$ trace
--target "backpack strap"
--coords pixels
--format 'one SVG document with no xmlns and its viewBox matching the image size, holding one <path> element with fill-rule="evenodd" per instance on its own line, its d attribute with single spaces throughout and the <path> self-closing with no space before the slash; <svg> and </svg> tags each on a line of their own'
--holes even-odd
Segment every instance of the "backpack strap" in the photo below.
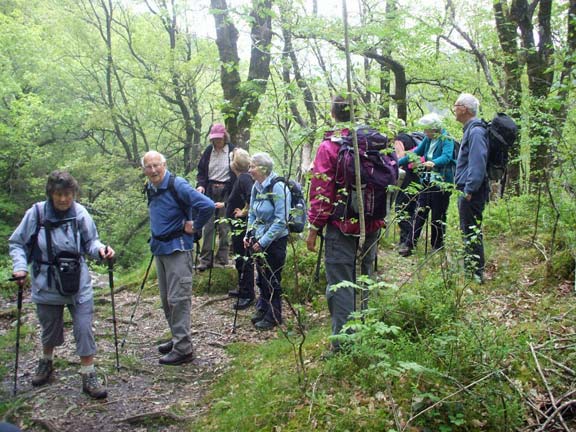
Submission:
<svg viewBox="0 0 576 432">
<path fill-rule="evenodd" d="M 46 242 L 46 246 L 48 258 L 48 262 L 42 262 L 40 263 L 48 265 L 48 278 L 47 280 L 48 286 L 51 286 L 54 271 L 54 267 L 56 263 L 54 254 L 53 250 L 52 239 L 52 233 L 53 229 L 58 227 L 68 222 L 72 222 L 73 233 L 74 237 L 74 241 L 76 252 L 79 253 L 78 236 L 78 228 L 77 215 L 72 219 L 66 219 L 54 223 L 50 221 L 46 221 L 43 223 L 45 230 Z"/>
<path fill-rule="evenodd" d="M 189 206 L 181 199 L 177 192 L 175 185 L 175 181 L 176 177 L 173 175 L 171 173 L 168 182 L 167 189 L 170 193 L 180 209 L 186 218 L 188 214 L 187 210 Z M 151 201 L 154 195 L 151 189 L 148 181 L 145 185 L 145 192 L 147 196 L 147 205 L 150 206 Z"/>
<path fill-rule="evenodd" d="M 271 181 L 269 186 L 266 189 L 266 195 L 271 204 L 275 207 L 274 203 L 273 194 L 273 189 L 275 184 L 279 182 L 283 182 L 286 186 L 288 184 L 284 178 L 285 177 L 276 177 Z"/>
<path fill-rule="evenodd" d="M 35 230 L 28 243 L 28 256 L 27 258 L 28 262 L 33 264 L 33 265 L 41 260 L 41 254 L 37 245 L 38 237 L 40 230 L 43 225 L 43 208 L 40 203 L 35 203 L 34 207 L 36 219 L 36 226 Z"/>
<path fill-rule="evenodd" d="M 170 175 L 169 181 L 168 184 L 168 189 L 171 194 L 185 217 L 188 215 L 187 210 L 188 206 L 186 204 L 180 197 L 177 192 L 175 185 L 175 181 L 176 177 L 174 175 Z"/>
</svg>

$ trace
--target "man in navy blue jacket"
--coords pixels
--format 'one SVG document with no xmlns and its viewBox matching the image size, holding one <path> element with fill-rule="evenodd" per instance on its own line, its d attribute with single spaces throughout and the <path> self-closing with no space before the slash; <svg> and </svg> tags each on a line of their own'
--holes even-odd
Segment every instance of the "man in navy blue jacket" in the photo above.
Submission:
<svg viewBox="0 0 576 432">
<path fill-rule="evenodd" d="M 212 217 L 215 207 L 213 201 L 196 190 L 183 178 L 175 177 L 173 191 L 169 186 L 171 174 L 166 168 L 166 158 L 155 150 L 146 153 L 142 159 L 142 167 L 149 180 L 148 189 L 151 236 L 150 245 L 152 253 L 155 257 L 159 289 L 164 313 L 172 334 L 172 339 L 158 347 L 159 352 L 165 355 L 158 360 L 161 365 L 177 365 L 189 362 L 194 359 L 190 328 L 193 263 L 192 252 L 195 232 L 199 232 L 207 221 Z M 186 208 L 182 208 L 181 202 Z"/>
<path fill-rule="evenodd" d="M 464 237 L 466 258 L 465 256 L 466 271 L 479 283 L 483 283 L 485 262 L 482 233 L 481 228 L 483 210 L 489 195 L 489 184 L 486 170 L 488 153 L 487 133 L 482 121 L 477 116 L 479 105 L 478 99 L 470 94 L 462 93 L 454 104 L 454 112 L 457 121 L 463 124 L 463 137 L 461 143 L 456 167 L 455 178 L 456 188 L 463 193 L 459 198 L 458 203 L 460 227 Z"/>
</svg>

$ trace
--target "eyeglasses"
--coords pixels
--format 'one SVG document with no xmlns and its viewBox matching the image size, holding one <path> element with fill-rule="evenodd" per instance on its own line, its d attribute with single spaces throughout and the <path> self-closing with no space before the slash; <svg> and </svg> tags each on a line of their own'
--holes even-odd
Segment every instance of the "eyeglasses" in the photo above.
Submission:
<svg viewBox="0 0 576 432">
<path fill-rule="evenodd" d="M 464 105 L 462 104 L 455 104 L 452 106 L 457 107 L 464 107 Z"/>
<path fill-rule="evenodd" d="M 160 167 L 164 165 L 163 163 L 156 163 L 154 164 L 145 165 L 144 167 L 144 170 L 149 171 L 160 168 Z"/>
</svg>

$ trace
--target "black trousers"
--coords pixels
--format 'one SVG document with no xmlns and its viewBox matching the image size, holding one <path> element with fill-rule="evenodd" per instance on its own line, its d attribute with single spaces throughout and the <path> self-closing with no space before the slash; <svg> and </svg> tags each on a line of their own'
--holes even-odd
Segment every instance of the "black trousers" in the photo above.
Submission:
<svg viewBox="0 0 576 432">
<path fill-rule="evenodd" d="M 233 230 L 232 243 L 233 251 L 236 256 L 235 261 L 235 266 L 238 276 L 239 298 L 245 298 L 252 299 L 255 297 L 254 288 L 254 270 L 253 261 L 249 252 L 249 251 L 244 248 L 243 240 L 245 235 L 245 231 L 239 232 Z"/>
<path fill-rule="evenodd" d="M 436 186 L 429 186 L 418 194 L 417 207 L 414 217 L 413 226 L 414 230 L 411 237 L 409 237 L 406 243 L 411 248 L 415 247 L 420 236 L 423 228 L 425 226 L 428 215 L 431 211 L 431 245 L 433 249 L 439 249 L 443 247 L 446 227 L 446 218 L 450 200 L 451 192 L 442 190 Z"/>
<path fill-rule="evenodd" d="M 272 242 L 264 251 L 264 257 L 256 258 L 258 274 L 257 282 L 260 295 L 255 308 L 264 312 L 264 319 L 270 322 L 280 324 L 282 323 L 282 305 L 281 294 L 282 296 L 281 281 L 282 271 L 285 263 L 288 235 Z"/>
<path fill-rule="evenodd" d="M 397 195 L 395 203 L 395 209 L 398 216 L 400 232 L 399 244 L 406 244 L 413 234 L 413 227 L 414 217 L 417 207 L 417 195 L 408 194 L 401 190 L 400 190 Z"/>
<path fill-rule="evenodd" d="M 485 260 L 483 242 L 483 236 L 481 228 L 482 222 L 483 212 L 487 198 L 487 192 L 482 188 L 481 192 L 473 193 L 469 202 L 462 196 L 459 197 L 458 204 L 460 227 L 463 237 L 465 248 L 465 263 L 466 271 L 470 274 L 475 274 L 482 279 L 485 265 Z"/>
</svg>

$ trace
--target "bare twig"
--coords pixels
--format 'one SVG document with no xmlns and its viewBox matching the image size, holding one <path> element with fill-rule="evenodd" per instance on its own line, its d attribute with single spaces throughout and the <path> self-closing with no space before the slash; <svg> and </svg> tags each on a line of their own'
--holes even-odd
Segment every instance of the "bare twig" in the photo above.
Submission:
<svg viewBox="0 0 576 432">
<path fill-rule="evenodd" d="M 567 408 L 572 405 L 576 405 L 576 400 L 573 399 L 566 402 L 560 406 L 556 408 L 554 412 L 547 419 L 536 431 L 537 432 L 543 432 L 547 430 L 549 425 L 553 421 L 556 416 L 559 416 L 562 422 L 563 422 L 561 412 Z M 563 425 L 567 431 L 571 431 L 567 427 L 567 426 L 563 424 Z"/>
<path fill-rule="evenodd" d="M 576 372 L 572 369 L 563 364 L 540 352 L 537 352 L 538 355 L 544 358 L 553 364 L 557 366 L 566 372 L 572 375 L 572 376 L 576 376 Z"/>
<path fill-rule="evenodd" d="M 557 412 L 558 409 L 557 404 L 548 382 L 543 372 L 540 364 L 537 357 L 536 352 L 533 345 L 529 342 L 529 346 L 538 371 L 542 379 L 547 391 L 552 405 Z M 560 412 L 554 415 L 558 415 L 562 424 L 562 425 L 567 432 L 570 432 L 570 430 L 565 423 L 565 422 Z M 547 423 L 550 421 L 550 417 L 544 422 Z"/>
<path fill-rule="evenodd" d="M 545 413 L 538 408 L 527 395 L 523 393 L 521 389 L 518 388 L 517 384 L 512 381 L 504 372 L 501 372 L 501 374 L 508 382 L 511 387 L 518 392 L 519 395 L 523 397 L 526 401 L 526 402 L 536 413 L 542 417 L 547 417 Z"/>
<path fill-rule="evenodd" d="M 445 397 L 428 407 L 419 412 L 410 418 L 406 423 L 401 430 L 405 431 L 410 423 L 425 413 L 444 403 L 446 401 L 469 388 L 470 388 L 486 380 L 497 373 L 501 373 L 501 370 L 495 370 L 486 375 L 479 379 L 467 385 Z"/>
<path fill-rule="evenodd" d="M 312 387 L 312 392 L 310 400 L 309 412 L 308 417 L 308 423 L 310 423 L 312 414 L 312 412 L 317 385 L 319 381 L 323 374 L 324 373 L 320 373 L 314 382 L 313 386 Z"/>
</svg>

